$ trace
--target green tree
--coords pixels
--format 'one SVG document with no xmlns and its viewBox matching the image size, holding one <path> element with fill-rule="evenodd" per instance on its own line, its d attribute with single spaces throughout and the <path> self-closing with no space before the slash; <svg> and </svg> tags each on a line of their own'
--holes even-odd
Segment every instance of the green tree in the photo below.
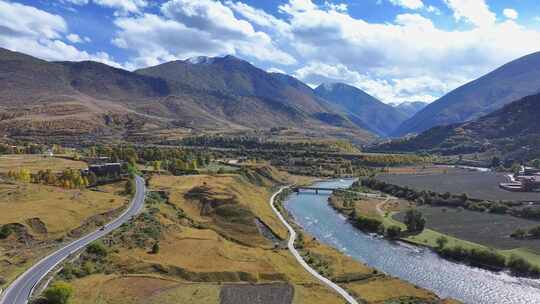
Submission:
<svg viewBox="0 0 540 304">
<path fill-rule="evenodd" d="M 394 225 L 388 228 L 386 232 L 386 236 L 391 239 L 396 239 L 400 237 L 401 235 L 401 227 Z"/>
<path fill-rule="evenodd" d="M 448 239 L 446 237 L 442 236 L 440 236 L 440 237 L 436 239 L 436 244 L 437 242 L 438 249 L 443 249 L 446 245 L 448 243 Z"/>
<path fill-rule="evenodd" d="M 415 209 L 411 209 L 409 210 L 408 210 L 405 216 L 405 223 L 407 227 L 407 230 L 412 233 L 418 233 L 422 232 L 425 226 L 426 221 L 421 212 Z"/>
<path fill-rule="evenodd" d="M 44 293 L 44 297 L 48 304 L 67 304 L 73 292 L 73 288 L 67 283 L 62 281 L 54 282 L 50 287 L 46 289 Z"/>
</svg>

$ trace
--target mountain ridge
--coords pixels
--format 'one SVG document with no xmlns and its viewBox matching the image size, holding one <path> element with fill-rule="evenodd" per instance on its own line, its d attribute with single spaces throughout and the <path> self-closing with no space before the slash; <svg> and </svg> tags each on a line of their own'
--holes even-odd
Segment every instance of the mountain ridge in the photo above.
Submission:
<svg viewBox="0 0 540 304">
<path fill-rule="evenodd" d="M 434 127 L 414 137 L 394 141 L 373 147 L 371 151 L 398 152 L 421 152 L 438 153 L 446 155 L 469 154 L 474 153 L 495 152 L 507 159 L 528 160 L 540 157 L 540 107 L 540 93 L 512 102 L 489 114 L 468 122 Z"/>
<path fill-rule="evenodd" d="M 311 88 L 291 76 L 279 76 L 268 73 L 234 56 L 192 59 L 188 61 L 177 61 L 132 72 L 91 61 L 71 62 L 50 62 L 0 48 L 0 136 L 40 137 L 44 140 L 77 136 L 88 137 L 91 141 L 104 137 L 120 140 L 144 133 L 151 137 L 152 131 L 163 131 L 180 128 L 202 132 L 209 130 L 230 132 L 278 127 L 294 128 L 318 136 L 343 136 L 363 142 L 373 140 L 373 135 L 359 128 L 340 112 L 335 110 L 324 100 L 316 96 Z M 164 75 L 159 71 L 163 66 L 171 67 Z"/>
<path fill-rule="evenodd" d="M 358 88 L 344 83 L 325 83 L 318 86 L 315 90 L 316 94 L 332 103 L 346 113 L 351 121 L 361 128 L 367 129 L 383 137 L 390 135 L 399 124 L 407 118 L 405 114 L 393 107 L 384 103 Z"/>
<path fill-rule="evenodd" d="M 526 96 L 540 92 L 540 51 L 522 57 L 505 64 L 491 72 L 448 93 L 429 105 L 409 119 L 401 124 L 392 135 L 401 136 L 411 133 L 419 133 L 437 125 L 443 125 L 468 121 L 482 116 L 501 108 L 505 105 Z"/>
</svg>

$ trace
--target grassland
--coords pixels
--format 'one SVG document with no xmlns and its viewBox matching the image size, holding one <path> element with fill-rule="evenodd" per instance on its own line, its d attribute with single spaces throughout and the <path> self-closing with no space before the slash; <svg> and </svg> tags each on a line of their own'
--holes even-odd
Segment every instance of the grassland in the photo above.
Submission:
<svg viewBox="0 0 540 304">
<path fill-rule="evenodd" d="M 0 173 L 6 173 L 11 170 L 17 170 L 23 168 L 30 170 L 30 172 L 34 173 L 40 170 L 45 170 L 49 169 L 54 172 L 58 172 L 68 168 L 77 169 L 82 169 L 87 168 L 86 162 L 76 161 L 65 158 L 55 157 L 50 157 L 42 155 L 18 155 L 0 155 Z"/>
<path fill-rule="evenodd" d="M 96 272 L 71 281 L 76 290 L 72 304 L 85 304 L 194 303 L 234 303 L 234 299 L 267 298 L 278 289 L 286 291 L 291 288 L 295 291 L 292 299 L 264 303 L 287 304 L 343 303 L 343 299 L 326 287 L 322 285 L 300 266 L 288 250 L 263 236 L 254 225 L 255 218 L 263 221 L 278 238 L 287 239 L 287 232 L 269 207 L 268 200 L 278 183 L 305 182 L 309 180 L 280 173 L 271 168 L 262 166 L 243 171 L 239 174 L 181 176 L 154 176 L 151 180 L 150 190 L 166 194 L 167 200 L 161 203 L 149 202 L 143 214 L 103 242 L 111 245 L 104 272 Z M 385 276 L 322 244 L 307 236 L 305 246 L 315 255 L 329 264 L 333 279 L 340 281 L 350 290 L 363 290 L 358 299 L 366 299 L 366 303 L 383 303 L 388 300 L 396 300 L 404 296 L 427 300 L 437 300 L 435 295 L 405 282 Z M 155 254 L 149 252 L 154 238 L 160 245 L 159 253 Z M 138 243 L 140 233 L 148 235 L 149 230 L 154 230 L 153 236 Z M 226 299 L 232 288 L 239 297 Z M 149 229 L 148 223 L 154 223 L 154 229 Z M 376 286 L 377 292 L 369 293 Z"/>
<path fill-rule="evenodd" d="M 123 187 L 121 183 L 103 186 L 93 190 L 70 190 L 50 186 L 2 180 L 0 176 L 0 226 L 9 225 L 13 231 L 9 237 L 0 241 L 0 276 L 9 282 L 26 269 L 31 266 L 34 261 L 56 248 L 62 243 L 78 236 L 106 221 L 121 209 L 129 201 L 121 193 Z M 0 156 L 0 174 L 15 168 L 27 168 L 33 171 L 48 169 L 60 171 L 68 167 L 83 167 L 84 163 L 54 158 L 43 158 L 33 155 Z"/>
</svg>

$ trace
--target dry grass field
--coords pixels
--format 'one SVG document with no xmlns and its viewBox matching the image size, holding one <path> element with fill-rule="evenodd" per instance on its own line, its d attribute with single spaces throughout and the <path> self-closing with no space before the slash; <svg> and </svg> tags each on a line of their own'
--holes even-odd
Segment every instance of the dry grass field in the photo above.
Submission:
<svg viewBox="0 0 540 304">
<path fill-rule="evenodd" d="M 16 223 L 25 225 L 30 233 L 35 239 L 42 240 L 59 238 L 76 228 L 82 225 L 84 221 L 92 216 L 116 209 L 127 203 L 127 198 L 118 193 L 123 189 L 121 184 L 104 187 L 101 191 L 83 190 L 69 190 L 57 187 L 34 184 L 20 183 L 0 184 L 0 207 L 4 212 L 0 212 L 0 225 Z M 32 225 L 30 219 L 39 219 L 44 225 Z"/>
<path fill-rule="evenodd" d="M 58 247 L 61 243 L 80 235 L 89 229 L 94 229 L 102 222 L 108 221 L 111 216 L 128 203 L 128 198 L 122 195 L 123 183 L 119 183 L 100 187 L 94 190 L 69 190 L 57 187 L 19 182 L 4 181 L 0 180 L 0 225 L 10 225 L 13 231 L 8 238 L 0 240 L 0 276 L 10 281 L 27 268 L 37 259 Z M 0 174 L 13 169 L 27 168 L 32 171 L 47 169 L 58 171 L 68 168 L 85 168 L 85 163 L 56 158 L 45 158 L 33 155 L 0 156 Z"/>
<path fill-rule="evenodd" d="M 87 168 L 87 164 L 81 161 L 77 161 L 56 157 L 48 157 L 41 155 L 15 155 L 0 155 L 0 173 L 6 173 L 11 170 L 17 170 L 23 168 L 30 170 L 30 172 L 34 173 L 40 170 L 50 169 L 54 172 L 58 172 L 68 168 L 77 169 L 82 169 Z"/>
<path fill-rule="evenodd" d="M 259 303 L 284 304 L 311 304 L 344 303 L 343 299 L 321 284 L 303 269 L 286 249 L 277 247 L 254 228 L 255 217 L 263 222 L 277 235 L 283 239 L 287 237 L 287 232 L 276 219 L 268 204 L 268 200 L 278 180 L 284 183 L 293 178 L 282 174 L 270 168 L 256 168 L 244 175 L 154 176 L 151 180 L 151 190 L 158 190 L 168 194 L 168 202 L 147 206 L 146 214 L 152 212 L 159 222 L 161 233 L 159 239 L 160 249 L 158 254 L 150 253 L 148 244 L 139 248 L 129 241 L 132 237 L 130 230 L 135 229 L 141 222 L 134 222 L 129 229 L 112 237 L 111 242 L 118 244 L 112 247 L 108 262 L 114 270 L 111 275 L 95 274 L 71 281 L 76 290 L 72 304 L 127 304 L 158 303 L 162 304 L 183 303 L 204 304 L 231 303 L 245 299 L 270 299 Z M 436 298 L 433 294 L 396 279 L 389 278 L 358 262 L 306 236 L 305 247 L 330 264 L 333 279 L 350 281 L 343 286 L 359 294 L 359 298 L 369 303 L 381 303 L 407 296 L 428 300 Z M 290 294 L 280 297 L 270 295 L 277 290 L 289 293 L 291 286 L 293 291 L 292 302 Z M 175 218 L 175 209 L 184 212 L 181 219 Z M 128 239 L 127 243 L 120 242 L 122 238 Z M 222 214 L 225 205 L 227 212 Z"/>
</svg>

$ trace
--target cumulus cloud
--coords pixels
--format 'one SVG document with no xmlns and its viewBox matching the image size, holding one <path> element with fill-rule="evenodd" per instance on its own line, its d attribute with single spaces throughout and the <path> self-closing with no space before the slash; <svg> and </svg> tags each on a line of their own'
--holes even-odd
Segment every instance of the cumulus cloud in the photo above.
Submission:
<svg viewBox="0 0 540 304">
<path fill-rule="evenodd" d="M 425 76 L 396 79 L 378 79 L 372 75 L 364 74 L 351 70 L 346 66 L 342 64 L 337 64 L 331 65 L 320 62 L 314 62 L 295 71 L 295 76 L 305 81 L 312 86 L 315 86 L 322 83 L 330 83 L 341 82 L 356 86 L 377 98 L 383 101 L 388 102 L 421 101 L 431 102 L 440 91 L 449 89 L 449 84 L 444 83 L 440 80 Z"/>
<path fill-rule="evenodd" d="M 146 0 L 92 0 L 95 4 L 119 10 L 120 12 L 124 12 L 131 13 L 138 12 L 149 4 Z"/>
<path fill-rule="evenodd" d="M 424 7 L 422 0 L 388 0 L 393 4 L 405 8 L 414 10 L 419 9 Z"/>
<path fill-rule="evenodd" d="M 82 43 L 83 41 L 83 40 L 79 35 L 71 33 L 72 34 L 68 34 L 66 37 L 70 42 L 75 43 Z"/>
<path fill-rule="evenodd" d="M 106 63 L 111 65 L 118 66 L 108 54 L 103 52 L 92 54 L 78 49 L 72 45 L 66 43 L 60 40 L 68 30 L 68 26 L 64 19 L 60 16 L 49 13 L 30 6 L 0 0 L 0 46 L 15 51 L 20 51 L 41 58 L 49 60 L 94 60 Z M 67 34 L 66 39 L 76 39 L 74 34 Z"/>
<path fill-rule="evenodd" d="M 150 4 L 147 0 L 58 0 L 65 3 L 69 3 L 80 6 L 90 4 L 88 3 L 92 2 L 97 5 L 110 8 L 116 10 L 115 15 L 125 15 L 129 13 L 138 13 Z"/>
<path fill-rule="evenodd" d="M 248 21 L 236 18 L 231 8 L 220 2 L 209 0 L 170 0 L 162 5 L 160 9 L 162 15 L 150 14 L 145 14 L 141 16 L 127 16 L 116 19 L 115 23 L 119 29 L 113 41 L 118 47 L 135 50 L 139 55 L 130 63 L 134 67 L 160 63 L 167 60 L 184 58 L 199 55 L 211 56 L 229 54 L 238 54 L 245 57 L 251 57 L 263 62 L 277 62 L 281 64 L 288 65 L 296 63 L 295 58 L 277 47 L 268 33 L 261 31 L 256 31 Z M 252 15 L 254 19 L 263 15 Z"/>
<path fill-rule="evenodd" d="M 503 10 L 503 15 L 508 18 L 513 20 L 518 19 L 519 14 L 518 13 L 516 10 L 508 8 L 507 8 Z"/>
<path fill-rule="evenodd" d="M 371 23 L 355 18 L 346 13 L 327 8 L 323 5 L 318 6 L 307 0 L 301 1 L 290 1 L 279 7 L 289 25 L 288 29 L 293 37 L 285 49 L 296 52 L 299 61 L 307 64 L 296 71 L 296 76 L 312 84 L 317 84 L 321 81 L 337 80 L 351 83 L 386 101 L 421 100 L 432 100 L 464 83 L 477 77 L 515 58 L 540 49 L 540 33 L 523 27 L 510 20 L 496 23 L 494 14 L 490 12 L 487 6 L 469 4 L 455 0 L 446 0 L 453 9 L 456 19 L 463 19 L 475 26 L 468 30 L 449 30 L 437 28 L 431 20 L 419 14 L 402 14 L 397 16 L 393 22 L 381 23 Z M 479 7 L 487 10 L 479 16 L 492 16 L 483 20 L 469 11 Z"/>
<path fill-rule="evenodd" d="M 494 24 L 496 20 L 496 16 L 489 8 L 485 0 L 445 0 L 445 2 L 449 8 L 453 10 L 454 14 L 454 18 L 459 21 L 460 20 L 464 20 L 476 26 L 489 26 Z"/>
<path fill-rule="evenodd" d="M 340 81 L 352 84 L 387 102 L 414 100 L 430 101 L 466 82 L 476 78 L 511 60 L 540 49 L 540 32 L 516 23 L 517 12 L 503 11 L 504 19 L 498 19 L 484 0 L 442 0 L 452 13 L 459 30 L 440 28 L 428 16 L 441 13 L 439 9 L 419 0 L 387 0 L 410 11 L 379 23 L 370 22 L 349 14 L 349 8 L 338 0 L 319 1 L 305 0 L 289 0 L 278 5 L 276 15 L 249 5 L 242 0 L 168 0 L 160 3 L 140 0 L 115 1 L 111 0 L 60 0 L 82 3 L 97 2 L 127 13 L 115 15 L 114 21 L 115 29 L 112 40 L 114 45 L 130 52 L 129 62 L 125 66 L 131 69 L 200 55 L 213 56 L 232 54 L 245 58 L 270 71 L 286 71 L 313 85 L 328 81 Z M 71 35 L 65 22 L 61 17 L 37 10 L 15 11 L 16 4 L 0 0 L 0 5 L 9 6 L 9 11 L 0 6 L 0 45 L 27 51 L 47 59 L 95 58 L 101 61 L 112 61 L 106 53 L 88 54 L 70 45 L 86 38 Z"/>
</svg>

